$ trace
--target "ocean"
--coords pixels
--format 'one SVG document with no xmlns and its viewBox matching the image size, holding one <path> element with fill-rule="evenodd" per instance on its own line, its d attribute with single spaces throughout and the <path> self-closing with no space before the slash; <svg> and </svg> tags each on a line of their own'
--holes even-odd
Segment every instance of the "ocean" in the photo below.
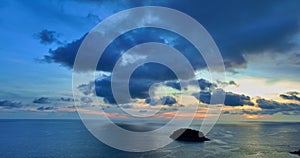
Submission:
<svg viewBox="0 0 300 158">
<path fill-rule="evenodd" d="M 141 153 L 133 153 L 121 151 L 110 147 L 100 142 L 91 134 L 88 131 L 80 120 L 0 120 L 0 127 L 1 131 L 0 138 L 0 158 L 63 158 L 67 157 L 82 158 L 103 158 L 120 157 L 124 158 L 129 157 L 137 158 L 158 157 L 170 158 L 175 157 L 183 158 L 208 157 L 215 158 L 213 157 L 248 158 L 275 158 L 298 157 L 300 156 L 290 154 L 289 151 L 300 150 L 300 123 L 293 123 L 253 122 L 243 122 L 231 124 L 216 124 L 207 136 L 211 141 L 199 143 L 195 143 L 179 142 L 175 141 L 164 147 L 153 151 Z M 131 128 L 138 125 L 129 125 Z"/>
</svg>

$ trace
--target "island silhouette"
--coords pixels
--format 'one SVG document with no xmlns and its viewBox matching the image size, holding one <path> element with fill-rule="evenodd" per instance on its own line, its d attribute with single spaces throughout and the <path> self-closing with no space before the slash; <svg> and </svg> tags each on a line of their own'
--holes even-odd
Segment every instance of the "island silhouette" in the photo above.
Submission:
<svg viewBox="0 0 300 158">
<path fill-rule="evenodd" d="M 202 142 L 211 140 L 207 138 L 206 138 L 202 132 L 195 130 L 187 128 L 182 128 L 178 130 L 176 130 L 171 136 L 170 134 L 170 138 L 171 138 L 178 141 L 197 142 Z"/>
<path fill-rule="evenodd" d="M 300 157 L 300 149 L 297 151 L 289 152 L 292 154 L 299 155 Z"/>
</svg>

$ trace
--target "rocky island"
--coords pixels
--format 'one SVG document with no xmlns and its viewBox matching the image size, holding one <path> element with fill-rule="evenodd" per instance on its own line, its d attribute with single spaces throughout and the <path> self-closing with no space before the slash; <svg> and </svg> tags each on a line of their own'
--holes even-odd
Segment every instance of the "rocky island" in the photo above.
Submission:
<svg viewBox="0 0 300 158">
<path fill-rule="evenodd" d="M 201 142 L 208 141 L 211 139 L 206 138 L 202 132 L 195 130 L 186 128 L 182 128 L 180 129 L 175 131 L 170 137 L 171 138 L 178 141 L 196 142 Z"/>
<path fill-rule="evenodd" d="M 290 152 L 291 154 L 295 154 L 300 156 L 300 149 L 297 151 Z"/>
</svg>

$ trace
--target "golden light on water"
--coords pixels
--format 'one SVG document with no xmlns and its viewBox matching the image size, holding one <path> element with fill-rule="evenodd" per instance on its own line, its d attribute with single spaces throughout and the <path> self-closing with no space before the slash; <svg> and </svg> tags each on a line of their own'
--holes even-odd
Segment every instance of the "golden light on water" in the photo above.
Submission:
<svg viewBox="0 0 300 158">
<path fill-rule="evenodd" d="M 243 114 L 244 117 L 248 119 L 256 119 L 267 118 L 270 116 L 260 115 L 253 115 L 247 114 Z"/>
</svg>

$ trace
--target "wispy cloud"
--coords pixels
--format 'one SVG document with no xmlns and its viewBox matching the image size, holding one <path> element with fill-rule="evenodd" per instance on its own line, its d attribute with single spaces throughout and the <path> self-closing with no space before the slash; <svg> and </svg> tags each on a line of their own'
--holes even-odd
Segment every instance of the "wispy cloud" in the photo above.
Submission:
<svg viewBox="0 0 300 158">
<path fill-rule="evenodd" d="M 8 100 L 0 100 L 0 107 L 7 109 L 15 108 L 19 108 L 23 106 L 21 102 L 12 101 Z"/>
<path fill-rule="evenodd" d="M 49 98 L 45 97 L 39 97 L 41 98 L 37 98 L 33 100 L 33 103 L 40 104 L 45 104 L 50 103 Z"/>
<path fill-rule="evenodd" d="M 52 31 L 45 29 L 46 30 L 42 30 L 41 32 L 34 34 L 34 38 L 38 39 L 41 42 L 39 43 L 45 44 L 45 45 L 54 43 L 61 44 L 63 43 L 58 39 L 60 35 L 54 31 Z"/>
</svg>

